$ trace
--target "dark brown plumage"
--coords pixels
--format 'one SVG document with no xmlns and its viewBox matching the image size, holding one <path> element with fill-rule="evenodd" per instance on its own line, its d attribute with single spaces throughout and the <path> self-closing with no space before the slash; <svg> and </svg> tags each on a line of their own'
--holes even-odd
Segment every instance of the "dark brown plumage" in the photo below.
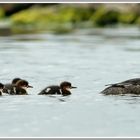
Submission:
<svg viewBox="0 0 140 140">
<path fill-rule="evenodd" d="M 2 95 L 2 91 L 4 87 L 4 86 L 1 82 L 0 85 L 0 97 Z"/>
<path fill-rule="evenodd" d="M 73 87 L 70 82 L 65 81 L 61 83 L 60 86 L 56 85 L 49 86 L 42 90 L 38 95 L 52 95 L 57 94 L 65 96 L 71 95 L 71 93 L 68 89 L 76 88 L 77 87 Z"/>
<path fill-rule="evenodd" d="M 5 84 L 3 89 L 3 93 L 7 93 L 8 94 L 12 92 L 13 88 L 18 81 L 22 79 L 20 78 L 14 78 L 11 83 L 9 83 Z"/>
<path fill-rule="evenodd" d="M 28 81 L 18 78 L 18 79 L 13 80 L 12 84 L 6 84 L 4 90 L 3 88 L 3 92 L 11 95 L 27 95 L 28 94 L 26 90 L 27 88 L 31 88 L 33 87 L 29 85 Z"/>
<path fill-rule="evenodd" d="M 102 93 L 106 95 L 112 95 L 127 94 L 135 94 L 140 95 L 140 78 L 136 78 L 134 79 L 130 79 L 119 83 L 106 85 L 110 87 L 108 87 L 101 92 Z"/>
</svg>

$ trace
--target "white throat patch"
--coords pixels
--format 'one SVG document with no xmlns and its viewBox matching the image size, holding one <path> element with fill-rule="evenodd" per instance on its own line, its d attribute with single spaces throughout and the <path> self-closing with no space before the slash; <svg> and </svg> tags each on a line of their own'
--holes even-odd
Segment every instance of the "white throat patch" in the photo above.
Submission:
<svg viewBox="0 0 140 140">
<path fill-rule="evenodd" d="M 22 87 L 22 89 L 27 90 L 27 87 Z"/>
<path fill-rule="evenodd" d="M 70 91 L 70 88 L 66 88 L 67 91 Z"/>
</svg>

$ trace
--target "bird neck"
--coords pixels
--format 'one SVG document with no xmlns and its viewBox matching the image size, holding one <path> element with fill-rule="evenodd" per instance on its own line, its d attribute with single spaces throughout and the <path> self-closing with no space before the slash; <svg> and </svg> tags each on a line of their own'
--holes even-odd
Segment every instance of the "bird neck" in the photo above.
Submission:
<svg viewBox="0 0 140 140">
<path fill-rule="evenodd" d="M 66 96 L 71 94 L 71 92 L 65 88 L 61 89 L 61 92 L 63 96 Z"/>
</svg>

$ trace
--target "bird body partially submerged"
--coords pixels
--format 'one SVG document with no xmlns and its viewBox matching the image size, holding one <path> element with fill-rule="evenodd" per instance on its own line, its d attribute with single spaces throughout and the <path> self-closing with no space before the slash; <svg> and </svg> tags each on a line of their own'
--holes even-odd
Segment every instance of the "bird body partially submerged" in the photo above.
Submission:
<svg viewBox="0 0 140 140">
<path fill-rule="evenodd" d="M 140 78 L 136 78 L 134 79 L 130 79 L 119 83 L 111 84 L 107 85 L 110 87 L 108 87 L 101 92 L 102 93 L 106 95 L 112 95 L 127 94 L 135 94 L 140 95 Z"/>
<path fill-rule="evenodd" d="M 11 84 L 5 84 L 3 89 L 2 92 L 10 95 L 28 95 L 27 91 L 27 87 L 28 88 L 32 87 L 31 88 L 33 87 L 29 85 L 28 81 L 18 78 L 17 78 L 13 79 L 13 80 Z"/>
<path fill-rule="evenodd" d="M 56 94 L 66 96 L 71 95 L 70 89 L 75 88 L 77 87 L 73 87 L 70 82 L 65 81 L 61 83 L 59 87 L 59 85 L 55 85 L 49 86 L 42 90 L 38 95 L 52 95 Z"/>
</svg>

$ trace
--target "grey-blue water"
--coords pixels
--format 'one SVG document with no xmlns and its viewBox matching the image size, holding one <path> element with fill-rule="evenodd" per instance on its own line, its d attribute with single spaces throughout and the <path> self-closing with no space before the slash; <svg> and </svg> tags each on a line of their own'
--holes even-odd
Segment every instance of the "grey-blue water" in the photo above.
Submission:
<svg viewBox="0 0 140 140">
<path fill-rule="evenodd" d="M 106 84 L 123 81 L 131 78 L 140 77 L 140 28 L 103 28 L 105 29 L 79 30 L 71 34 L 57 35 L 45 32 L 37 34 L 11 35 L 12 36 L 0 36 L 0 64 L 1 68 L 0 73 L 0 82 L 5 83 L 10 82 L 13 78 L 18 77 L 28 80 L 29 82 L 34 88 L 28 90 L 29 96 L 13 96 L 3 95 L 0 99 L 0 137 L 135 137 L 140 136 L 140 96 L 137 97 L 129 95 L 125 96 L 105 96 L 99 93 L 104 89 Z M 51 84 L 58 84 L 64 80 L 72 82 L 73 85 L 79 87 L 72 90 L 72 95 L 67 97 L 56 96 L 52 97 L 37 95 L 40 90 Z"/>
</svg>

